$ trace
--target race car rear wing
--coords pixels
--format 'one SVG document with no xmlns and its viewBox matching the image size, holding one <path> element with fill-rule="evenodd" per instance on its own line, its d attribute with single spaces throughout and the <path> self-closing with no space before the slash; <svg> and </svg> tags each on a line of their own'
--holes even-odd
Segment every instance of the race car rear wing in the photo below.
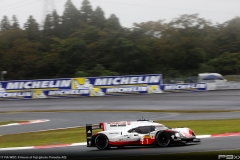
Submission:
<svg viewBox="0 0 240 160">
<path fill-rule="evenodd" d="M 87 147 L 93 146 L 92 131 L 97 129 L 101 129 L 102 127 L 102 123 L 98 124 L 100 125 L 94 124 L 86 124 L 86 133 Z"/>
</svg>

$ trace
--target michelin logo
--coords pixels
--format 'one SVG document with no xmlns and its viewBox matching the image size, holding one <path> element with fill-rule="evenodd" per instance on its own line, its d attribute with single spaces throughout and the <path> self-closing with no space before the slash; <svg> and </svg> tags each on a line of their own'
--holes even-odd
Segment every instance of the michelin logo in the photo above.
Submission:
<svg viewBox="0 0 240 160">
<path fill-rule="evenodd" d="M 206 84 L 175 84 L 171 85 L 166 85 L 164 86 L 164 90 L 174 90 L 189 89 L 206 89 Z"/>
<path fill-rule="evenodd" d="M 11 90 L 28 89 L 45 88 L 53 88 L 66 87 L 70 87 L 71 85 L 71 80 L 45 80 L 41 81 L 35 81 L 13 82 L 8 82 L 6 88 L 6 90 Z"/>
<path fill-rule="evenodd" d="M 85 90 L 87 89 L 83 90 L 63 90 L 53 91 L 49 91 L 48 95 L 50 96 L 59 95 L 76 95 L 89 94 L 90 93 L 89 89 Z"/>
<path fill-rule="evenodd" d="M 95 81 L 94 86 L 98 86 L 111 85 L 116 85 L 133 84 L 147 84 L 160 83 L 161 77 L 160 75 L 156 76 L 144 76 L 128 77 L 124 77 L 108 78 L 97 78 Z"/>
<path fill-rule="evenodd" d="M 119 92 L 142 92 L 142 91 L 146 92 L 148 88 L 146 87 L 122 87 L 120 88 L 108 88 L 106 92 L 109 93 L 113 93 L 116 92 L 114 93 Z"/>
<path fill-rule="evenodd" d="M 10 93 L 4 92 L 0 92 L 0 98 L 12 98 L 10 97 L 15 98 L 22 97 L 20 98 L 25 97 L 31 97 L 32 96 L 32 92 L 20 92 Z"/>
</svg>

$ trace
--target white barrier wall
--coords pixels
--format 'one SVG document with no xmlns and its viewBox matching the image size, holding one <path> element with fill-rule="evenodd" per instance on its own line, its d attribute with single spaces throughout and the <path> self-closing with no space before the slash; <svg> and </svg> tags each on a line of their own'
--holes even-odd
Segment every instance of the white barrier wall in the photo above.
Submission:
<svg viewBox="0 0 240 160">
<path fill-rule="evenodd" d="M 207 83 L 207 90 L 216 90 L 216 83 Z"/>
<path fill-rule="evenodd" d="M 216 90 L 223 90 L 236 89 L 240 89 L 240 82 L 217 82 L 216 85 Z"/>
</svg>

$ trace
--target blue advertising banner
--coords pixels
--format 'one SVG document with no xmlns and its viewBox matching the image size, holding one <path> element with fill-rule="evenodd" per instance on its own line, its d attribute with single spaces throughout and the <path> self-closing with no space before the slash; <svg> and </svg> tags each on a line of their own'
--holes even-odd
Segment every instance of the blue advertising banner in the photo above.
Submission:
<svg viewBox="0 0 240 160">
<path fill-rule="evenodd" d="M 190 83 L 188 84 L 164 84 L 160 86 L 161 90 L 163 90 L 165 92 L 187 92 L 202 91 L 207 91 L 207 84 L 205 83 Z"/>
<path fill-rule="evenodd" d="M 114 95 L 135 94 L 141 94 L 162 93 L 161 88 L 160 90 L 160 85 L 162 82 L 162 75 L 160 74 L 148 74 L 146 75 L 138 75 L 116 76 L 95 77 L 81 78 L 73 78 L 72 81 L 72 89 L 87 88 L 91 89 L 90 90 L 90 95 L 88 96 L 95 96 Z"/>
<path fill-rule="evenodd" d="M 149 74 L 145 75 L 140 75 L 118 76 L 92 77 L 78 78 L 69 78 L 51 79 L 29 80 L 24 80 L 4 81 L 0 82 L 0 100 L 11 99 L 28 99 L 51 98 L 76 97 L 83 96 L 99 96 L 112 95 L 135 94 L 141 94 L 162 93 L 162 90 L 160 89 L 160 85 L 162 81 L 162 75 L 158 74 Z"/>
<path fill-rule="evenodd" d="M 20 80 L 8 81 L 4 81 L 0 82 L 0 100 L 3 99 L 23 99 L 42 98 L 48 98 L 47 95 L 48 95 L 47 92 L 52 90 L 67 89 L 71 89 L 71 79 L 69 78 L 65 78 L 61 79 L 50 79 L 30 80 Z"/>
</svg>

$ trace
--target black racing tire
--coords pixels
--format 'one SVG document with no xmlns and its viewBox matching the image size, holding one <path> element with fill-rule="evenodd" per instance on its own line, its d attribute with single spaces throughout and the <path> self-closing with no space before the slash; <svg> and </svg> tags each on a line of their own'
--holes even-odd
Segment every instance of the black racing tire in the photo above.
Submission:
<svg viewBox="0 0 240 160">
<path fill-rule="evenodd" d="M 109 148 L 109 141 L 107 136 L 103 134 L 99 134 L 95 139 L 95 143 L 96 147 L 100 150 L 104 150 Z"/>
<path fill-rule="evenodd" d="M 157 133 L 155 139 L 156 137 L 156 142 L 158 146 L 162 147 L 166 147 L 170 145 L 171 141 L 171 138 L 169 134 L 165 132 L 159 132 Z"/>
</svg>

